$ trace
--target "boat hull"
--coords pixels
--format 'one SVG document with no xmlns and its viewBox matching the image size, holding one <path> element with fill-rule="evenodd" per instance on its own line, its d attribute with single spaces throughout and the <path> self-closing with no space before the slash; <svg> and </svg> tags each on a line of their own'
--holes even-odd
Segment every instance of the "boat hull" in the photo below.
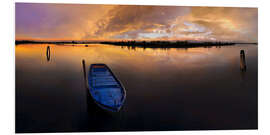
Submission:
<svg viewBox="0 0 270 135">
<path fill-rule="evenodd" d="M 120 110 L 124 103 L 126 97 L 126 93 L 124 88 L 122 84 L 107 65 L 103 64 L 92 64 L 90 67 L 89 71 L 88 80 L 89 88 L 89 92 L 91 96 L 99 107 L 105 110 L 112 112 L 117 112 Z"/>
</svg>

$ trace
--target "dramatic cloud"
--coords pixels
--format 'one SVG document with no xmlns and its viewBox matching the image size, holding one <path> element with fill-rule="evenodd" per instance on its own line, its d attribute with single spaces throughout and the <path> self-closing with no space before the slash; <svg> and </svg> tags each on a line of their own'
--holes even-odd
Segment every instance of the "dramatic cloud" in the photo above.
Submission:
<svg viewBox="0 0 270 135">
<path fill-rule="evenodd" d="M 216 8 L 211 7 L 207 8 L 203 8 L 195 7 L 197 8 L 192 8 L 192 11 L 189 17 L 189 20 L 194 23 L 206 28 L 210 31 L 212 32 L 212 36 L 218 39 L 237 40 L 248 40 L 257 41 L 258 29 L 258 12 L 256 8 Z"/>
<path fill-rule="evenodd" d="M 60 4 L 30 4 L 16 3 L 16 39 L 22 39 L 26 38 L 35 39 L 68 39 L 91 40 L 99 40 L 132 39 L 138 40 L 141 39 L 188 40 L 227 40 L 238 41 L 257 42 L 258 16 L 258 12 L 256 8 L 239 8 L 205 7 L 187 7 L 165 6 L 155 6 L 99 5 Z"/>
<path fill-rule="evenodd" d="M 98 31 L 95 32 L 96 37 L 101 35 L 109 38 L 114 37 L 115 34 L 117 38 L 118 37 L 137 38 L 138 38 L 139 34 L 142 33 L 153 33 L 154 30 L 162 28 L 168 28 L 169 26 L 170 21 L 176 18 L 177 17 L 182 16 L 188 13 L 189 12 L 189 8 L 183 7 L 168 7 L 162 6 L 164 7 L 156 6 L 116 6 L 116 7 L 110 10 L 110 11 L 104 19 L 97 21 Z M 122 36 L 117 36 L 120 34 Z"/>
</svg>

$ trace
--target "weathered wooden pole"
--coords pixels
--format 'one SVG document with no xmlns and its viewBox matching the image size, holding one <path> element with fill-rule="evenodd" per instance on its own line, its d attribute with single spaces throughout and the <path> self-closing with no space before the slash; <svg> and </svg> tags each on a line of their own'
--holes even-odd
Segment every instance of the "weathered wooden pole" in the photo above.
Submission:
<svg viewBox="0 0 270 135">
<path fill-rule="evenodd" d="M 241 50 L 240 53 L 240 70 L 242 71 L 246 71 L 246 65 L 245 54 L 244 50 Z"/>
<path fill-rule="evenodd" d="M 86 73 L 85 62 L 86 61 L 82 60 L 83 69 L 84 79 L 86 83 Z"/>
<path fill-rule="evenodd" d="M 85 88 L 86 103 L 87 112 L 91 111 L 90 110 L 90 104 L 89 104 L 91 101 L 89 93 L 89 89 L 87 76 L 86 73 L 85 60 L 84 59 L 82 60 L 83 72 L 85 86 L 86 90 Z"/>
</svg>

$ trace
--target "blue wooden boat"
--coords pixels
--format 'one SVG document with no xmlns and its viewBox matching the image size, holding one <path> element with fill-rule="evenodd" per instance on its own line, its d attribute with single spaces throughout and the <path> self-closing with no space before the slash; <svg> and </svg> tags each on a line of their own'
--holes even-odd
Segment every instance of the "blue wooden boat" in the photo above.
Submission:
<svg viewBox="0 0 270 135">
<path fill-rule="evenodd" d="M 89 90 L 90 94 L 96 103 L 97 105 L 106 110 L 108 110 L 114 112 L 118 112 L 122 106 L 125 100 L 126 94 L 125 90 L 121 83 L 113 73 L 109 67 L 107 65 L 103 64 L 93 64 L 90 66 L 88 78 Z"/>
</svg>

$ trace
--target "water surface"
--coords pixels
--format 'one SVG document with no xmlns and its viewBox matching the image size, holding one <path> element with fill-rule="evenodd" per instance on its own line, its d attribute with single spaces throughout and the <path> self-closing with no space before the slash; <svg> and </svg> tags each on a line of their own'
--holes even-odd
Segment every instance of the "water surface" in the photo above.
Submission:
<svg viewBox="0 0 270 135">
<path fill-rule="evenodd" d="M 116 131 L 181 130 L 238 129 L 257 129 L 257 99 L 258 49 L 257 45 L 242 45 L 206 48 L 169 49 L 131 48 L 110 45 L 92 44 L 84 46 L 34 45 L 29 44 L 25 45 L 16 45 L 16 132 L 71 132 L 84 131 Z M 83 71 L 82 60 L 85 60 L 87 73 L 91 64 L 96 63 L 104 63 L 108 65 L 126 88 L 127 95 L 125 103 L 120 112 L 112 114 L 102 111 L 95 105 L 87 94 L 84 75 Z M 241 72 L 240 67 L 240 50 L 245 50 L 247 67 L 246 72 Z M 48 48 L 50 53 L 47 52 Z"/>
</svg>

